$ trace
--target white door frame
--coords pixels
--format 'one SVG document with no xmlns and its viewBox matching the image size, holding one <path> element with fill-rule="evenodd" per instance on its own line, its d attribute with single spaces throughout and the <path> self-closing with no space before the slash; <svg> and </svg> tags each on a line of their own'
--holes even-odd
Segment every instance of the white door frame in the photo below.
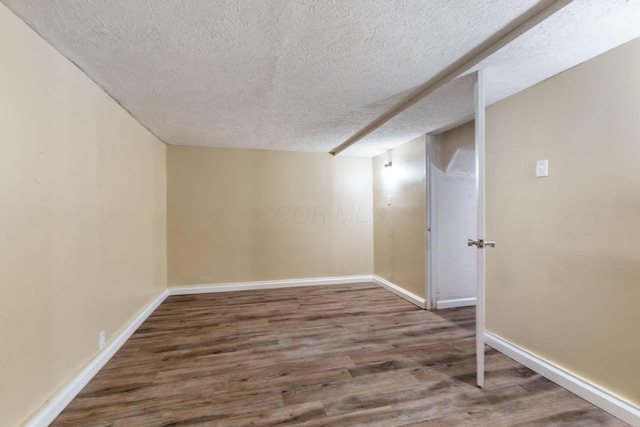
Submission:
<svg viewBox="0 0 640 427">
<path fill-rule="evenodd" d="M 435 156 L 435 146 L 434 135 L 426 134 L 426 152 L 425 159 L 426 181 L 425 187 L 426 195 L 426 257 L 426 310 L 435 310 L 437 300 L 436 296 L 435 281 L 436 276 L 434 271 L 437 266 L 432 261 L 435 248 L 434 242 L 435 234 L 434 226 L 436 221 L 435 216 L 436 213 L 435 208 L 436 198 L 435 194 L 436 190 L 436 186 L 432 178 L 432 163 Z"/>
<path fill-rule="evenodd" d="M 435 243 L 437 239 L 438 229 L 437 207 L 438 186 L 432 176 L 436 154 L 436 146 L 437 138 L 441 136 L 448 131 L 456 128 L 474 120 L 475 113 L 460 120 L 453 122 L 442 128 L 434 131 L 426 135 L 426 150 L 425 161 L 426 181 L 425 189 L 426 211 L 426 275 L 426 310 L 436 310 L 438 307 L 438 303 L 436 281 L 438 266 L 434 261 L 434 256 L 437 251 Z"/>
</svg>

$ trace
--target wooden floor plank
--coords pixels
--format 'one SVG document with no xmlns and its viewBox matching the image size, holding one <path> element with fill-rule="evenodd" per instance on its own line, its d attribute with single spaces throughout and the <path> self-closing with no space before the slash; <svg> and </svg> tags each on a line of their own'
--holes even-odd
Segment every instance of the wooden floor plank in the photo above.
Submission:
<svg viewBox="0 0 640 427">
<path fill-rule="evenodd" d="M 273 426 L 277 425 L 316 426 L 570 426 L 622 426 L 622 422 L 494 350 L 486 347 L 486 388 L 475 387 L 474 308 L 465 308 L 426 312 L 374 284 L 352 285 L 172 296 L 159 307 L 51 425 L 56 426 Z"/>
</svg>

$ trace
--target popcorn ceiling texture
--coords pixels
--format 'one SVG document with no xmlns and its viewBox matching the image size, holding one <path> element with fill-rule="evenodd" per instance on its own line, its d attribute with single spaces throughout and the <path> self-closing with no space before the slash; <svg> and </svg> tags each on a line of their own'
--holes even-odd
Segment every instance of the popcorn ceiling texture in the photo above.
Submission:
<svg viewBox="0 0 640 427">
<path fill-rule="evenodd" d="M 154 134 L 169 144 L 317 152 L 330 151 L 413 93 L 419 87 L 532 9 L 552 2 L 529 0 L 458 1 L 308 0 L 217 0 L 2 0 L 8 7 L 83 70 Z M 488 97 L 493 101 L 511 94 L 613 46 L 640 35 L 638 0 L 575 1 L 550 19 L 486 60 L 480 67 L 489 69 Z M 344 153 L 348 155 L 371 156 L 470 114 L 473 90 L 469 78 L 446 86 L 391 121 Z M 614 42 L 607 40 L 610 24 L 622 17 L 628 20 L 632 11 L 637 18 L 623 26 Z"/>
<path fill-rule="evenodd" d="M 477 80 L 475 73 L 457 79 L 436 90 L 424 99 L 380 127 L 357 143 L 345 150 L 344 154 L 350 156 L 368 156 L 386 151 L 431 131 L 439 129 L 462 118 L 474 115 L 475 84 Z"/>
<path fill-rule="evenodd" d="M 640 1 L 614 0 L 610 1 L 594 0 L 575 0 L 567 6 L 472 68 L 469 73 L 481 70 L 485 72 L 486 104 L 490 105 L 617 46 L 640 36 Z M 346 150 L 343 154 L 367 156 L 385 151 L 422 135 L 442 128 L 474 113 L 475 74 L 468 74 L 447 84 L 380 127 Z"/>
<path fill-rule="evenodd" d="M 564 71 L 620 45 L 640 36 L 640 0 L 575 0 L 574 1 L 479 64 L 472 71 L 484 69 L 488 104 L 493 103 Z"/>
</svg>

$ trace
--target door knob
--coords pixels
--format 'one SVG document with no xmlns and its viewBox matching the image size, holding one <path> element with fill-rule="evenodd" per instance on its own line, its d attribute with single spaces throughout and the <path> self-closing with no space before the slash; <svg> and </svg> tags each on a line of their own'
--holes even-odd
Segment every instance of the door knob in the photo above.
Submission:
<svg viewBox="0 0 640 427">
<path fill-rule="evenodd" d="M 495 248 L 495 241 L 490 240 L 486 240 L 480 239 L 476 240 L 468 239 L 467 243 L 469 247 L 474 246 L 476 246 L 481 249 L 486 247 L 490 247 Z"/>
</svg>

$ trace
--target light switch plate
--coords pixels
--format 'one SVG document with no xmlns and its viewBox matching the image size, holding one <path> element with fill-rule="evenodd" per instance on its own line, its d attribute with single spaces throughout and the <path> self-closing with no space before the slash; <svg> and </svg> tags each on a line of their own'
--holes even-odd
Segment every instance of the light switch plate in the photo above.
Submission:
<svg viewBox="0 0 640 427">
<path fill-rule="evenodd" d="M 536 177 L 547 177 L 548 175 L 548 160 L 538 160 L 536 164 Z"/>
</svg>

